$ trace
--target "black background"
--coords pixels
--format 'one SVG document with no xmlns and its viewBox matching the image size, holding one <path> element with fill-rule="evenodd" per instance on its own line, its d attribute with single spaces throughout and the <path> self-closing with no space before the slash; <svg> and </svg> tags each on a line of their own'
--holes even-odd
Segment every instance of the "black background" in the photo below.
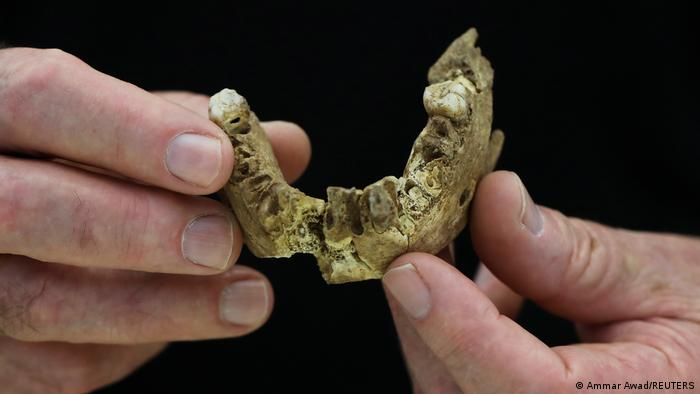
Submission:
<svg viewBox="0 0 700 394">
<path fill-rule="evenodd" d="M 573 215 L 627 228 L 700 234 L 698 142 L 698 36 L 690 6 L 642 4 L 533 5 L 466 2 L 388 5 L 291 4 L 276 6 L 245 2 L 174 4 L 150 12 L 139 8 L 107 8 L 103 5 L 72 9 L 60 2 L 45 8 L 7 4 L 0 14 L 0 40 L 15 46 L 58 47 L 74 54 L 101 71 L 148 89 L 186 89 L 209 94 L 230 86 L 245 95 L 261 119 L 288 119 L 305 127 L 315 149 L 310 167 L 297 186 L 311 195 L 324 196 L 326 185 L 363 186 L 387 174 L 400 174 L 415 136 L 426 122 L 421 100 L 427 69 L 452 40 L 472 25 L 480 30 L 479 44 L 495 69 L 495 126 L 506 131 L 506 143 L 499 167 L 520 173 L 536 202 Z M 247 253 L 240 259 L 267 274 L 276 288 L 276 309 L 266 326 L 245 338 L 176 344 L 128 378 L 103 392 L 207 392 L 222 388 L 229 392 L 409 392 L 409 383 L 379 281 L 328 287 L 324 284 L 311 257 L 296 257 L 288 261 L 257 261 Z M 572 325 L 527 304 L 518 321 L 552 346 L 576 341 Z M 460 269 L 471 275 L 477 259 L 465 234 L 457 241 Z"/>
</svg>

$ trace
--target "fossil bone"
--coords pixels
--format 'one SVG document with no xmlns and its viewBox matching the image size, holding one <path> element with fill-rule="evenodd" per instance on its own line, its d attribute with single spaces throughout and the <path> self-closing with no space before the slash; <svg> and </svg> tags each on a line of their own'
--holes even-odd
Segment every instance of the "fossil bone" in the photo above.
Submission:
<svg viewBox="0 0 700 394">
<path fill-rule="evenodd" d="M 471 29 L 454 41 L 428 72 L 429 84 L 423 95 L 423 104 L 430 118 L 414 144 L 402 177 L 388 176 L 362 189 L 333 187 L 327 189 L 328 202 L 311 197 L 285 183 L 265 133 L 245 99 L 233 90 L 224 89 L 210 99 L 210 118 L 228 134 L 234 148 L 235 169 L 223 191 L 243 230 L 248 248 L 258 257 L 288 257 L 296 253 L 311 253 L 316 257 L 324 279 L 329 283 L 340 283 L 381 277 L 389 263 L 398 256 L 409 251 L 436 253 L 451 242 L 466 225 L 469 204 L 479 179 L 493 169 L 500 153 L 504 137 L 502 131 L 491 132 L 493 69 L 475 45 L 477 30 Z"/>
</svg>

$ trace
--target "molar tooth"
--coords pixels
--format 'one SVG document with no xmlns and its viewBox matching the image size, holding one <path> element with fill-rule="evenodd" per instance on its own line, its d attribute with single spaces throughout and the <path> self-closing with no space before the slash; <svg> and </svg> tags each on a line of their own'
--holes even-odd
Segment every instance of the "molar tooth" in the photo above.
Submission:
<svg viewBox="0 0 700 394">
<path fill-rule="evenodd" d="M 211 119 L 229 135 L 237 161 L 230 179 L 223 191 L 239 222 L 249 249 L 257 257 L 288 257 L 296 253 L 309 253 L 315 256 L 324 279 L 329 283 L 336 283 L 381 278 L 391 261 L 407 251 L 437 252 L 449 244 L 466 225 L 469 205 L 478 180 L 493 169 L 503 143 L 503 134 L 499 131 L 489 133 L 492 115 L 491 88 L 493 73 L 488 62 L 475 47 L 476 31 L 471 29 L 452 44 L 431 68 L 428 75 L 432 85 L 425 89 L 423 100 L 429 116 L 428 122 L 415 141 L 402 177 L 385 177 L 361 190 L 329 187 L 327 202 L 307 195 L 287 184 L 284 179 L 265 131 L 243 97 L 233 90 L 227 89 L 212 97 L 209 110 Z"/>
<path fill-rule="evenodd" d="M 427 112 L 431 115 L 440 115 L 448 117 L 452 119 L 459 119 L 465 116 L 467 112 L 467 89 L 463 84 L 453 81 L 447 81 L 436 84 L 426 87 L 423 97 L 424 105 Z"/>
<path fill-rule="evenodd" d="M 398 217 L 397 208 L 389 192 L 384 187 L 375 184 L 367 188 L 366 192 L 368 195 L 368 203 L 370 219 L 375 230 L 376 231 L 381 234 L 390 226 L 395 224 Z"/>
</svg>

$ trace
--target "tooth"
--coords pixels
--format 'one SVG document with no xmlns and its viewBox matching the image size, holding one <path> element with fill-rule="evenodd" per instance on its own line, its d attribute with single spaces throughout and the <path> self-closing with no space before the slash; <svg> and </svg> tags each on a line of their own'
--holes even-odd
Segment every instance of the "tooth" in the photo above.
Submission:
<svg viewBox="0 0 700 394">
<path fill-rule="evenodd" d="M 297 253 L 311 253 L 316 257 L 324 279 L 329 283 L 341 283 L 382 277 L 387 265 L 398 256 L 408 251 L 438 252 L 451 242 L 466 225 L 469 202 L 479 179 L 492 170 L 501 151 L 503 133 L 497 130 L 491 133 L 493 72 L 488 61 L 475 48 L 476 30 L 471 29 L 451 44 L 429 71 L 430 86 L 424 90 L 423 103 L 429 118 L 427 124 L 416 140 L 402 177 L 386 177 L 361 190 L 332 187 L 327 188 L 328 202 L 308 196 L 285 182 L 265 133 L 244 97 L 233 90 L 225 89 L 210 98 L 209 118 L 222 128 L 232 140 L 236 164 L 230 180 L 222 191 L 238 219 L 245 236 L 246 245 L 257 257 L 287 257 Z"/>
</svg>

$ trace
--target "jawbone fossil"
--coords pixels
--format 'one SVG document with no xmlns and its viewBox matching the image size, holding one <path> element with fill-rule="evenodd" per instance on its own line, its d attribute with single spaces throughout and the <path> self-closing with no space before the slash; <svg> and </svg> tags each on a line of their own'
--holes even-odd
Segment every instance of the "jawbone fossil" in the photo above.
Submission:
<svg viewBox="0 0 700 394">
<path fill-rule="evenodd" d="M 502 131 L 491 132 L 493 69 L 475 45 L 477 31 L 471 29 L 454 41 L 428 72 L 429 84 L 423 95 L 424 107 L 430 118 L 414 144 L 402 177 L 388 176 L 362 189 L 333 187 L 327 188 L 328 202 L 311 197 L 285 183 L 265 133 L 245 99 L 233 90 L 225 89 L 210 98 L 209 118 L 226 132 L 234 146 L 235 169 L 223 191 L 243 230 L 248 248 L 258 257 L 288 257 L 296 253 L 311 253 L 316 257 L 324 279 L 330 284 L 381 278 L 388 264 L 399 255 L 411 251 L 436 253 L 450 243 L 466 225 L 469 204 L 479 179 L 493 169 L 500 153 L 504 137 Z"/>
</svg>

